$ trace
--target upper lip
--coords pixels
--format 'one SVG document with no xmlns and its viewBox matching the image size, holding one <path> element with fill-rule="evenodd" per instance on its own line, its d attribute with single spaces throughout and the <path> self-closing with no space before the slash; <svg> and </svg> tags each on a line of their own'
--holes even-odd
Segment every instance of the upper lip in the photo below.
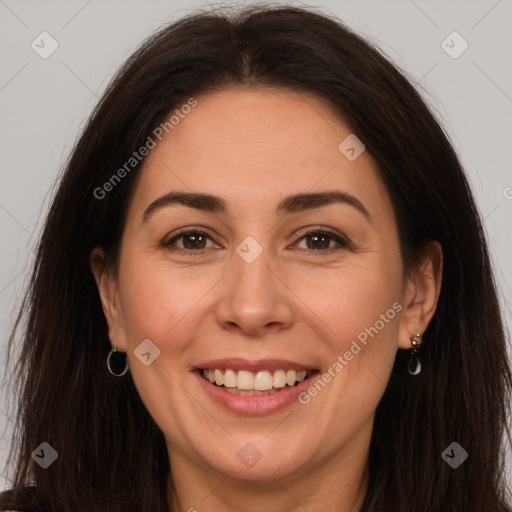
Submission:
<svg viewBox="0 0 512 512">
<path fill-rule="evenodd" d="M 230 369 L 243 370 L 255 372 L 260 371 L 267 371 L 272 372 L 278 369 L 311 370 L 315 369 L 310 365 L 301 364 L 293 361 L 278 359 L 263 359 L 250 361 L 243 358 L 224 358 L 204 362 L 196 365 L 194 369 Z"/>
</svg>

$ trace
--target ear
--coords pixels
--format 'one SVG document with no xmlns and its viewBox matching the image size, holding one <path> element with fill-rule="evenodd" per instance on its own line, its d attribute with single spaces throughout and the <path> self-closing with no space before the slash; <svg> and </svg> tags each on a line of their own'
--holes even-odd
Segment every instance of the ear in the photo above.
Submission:
<svg viewBox="0 0 512 512">
<path fill-rule="evenodd" d="M 441 288 L 443 260 L 442 248 L 438 241 L 431 240 L 424 246 L 424 256 L 418 268 L 414 269 L 406 283 L 402 299 L 403 313 L 400 320 L 398 340 L 399 349 L 411 349 L 412 345 L 409 335 L 418 332 L 423 335 L 435 312 Z"/>
<path fill-rule="evenodd" d="M 108 334 L 112 344 L 112 349 L 115 342 L 118 352 L 126 352 L 126 341 L 120 305 L 118 282 L 117 278 L 106 264 L 106 260 L 103 248 L 98 246 L 91 251 L 90 260 L 91 269 L 97 285 L 103 310 L 108 326 Z"/>
</svg>

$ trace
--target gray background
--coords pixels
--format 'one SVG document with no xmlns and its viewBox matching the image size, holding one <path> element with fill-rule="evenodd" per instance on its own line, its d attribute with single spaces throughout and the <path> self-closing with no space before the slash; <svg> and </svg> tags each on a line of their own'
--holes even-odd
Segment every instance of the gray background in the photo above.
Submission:
<svg viewBox="0 0 512 512">
<path fill-rule="evenodd" d="M 237 5 L 233 2 L 212 3 L 185 1 L 28 1 L 0 0 L 0 110 L 1 114 L 0 139 L 1 154 L 0 181 L 0 348 L 4 349 L 33 257 L 33 250 L 57 176 L 81 127 L 113 73 L 146 36 L 161 26 L 199 7 Z M 465 166 L 483 217 L 498 282 L 503 313 L 508 326 L 512 325 L 511 301 L 512 266 L 510 226 L 512 217 L 512 25 L 512 0 L 490 1 L 336 1 L 322 0 L 308 3 L 338 17 L 382 49 L 421 88 L 422 94 L 441 120 Z M 2 477 L 13 426 L 5 403 L 5 389 L 0 389 L 0 490 L 9 486 Z M 42 59 L 30 46 L 42 31 L 48 31 L 60 46 L 48 59 Z M 468 49 L 455 60 L 446 53 L 441 44 L 455 30 L 469 43 Z M 461 48 L 459 41 L 448 39 L 453 51 Z M 1 378 L 4 374 L 3 359 L 6 350 L 0 350 Z M 308 5 L 300 2 L 286 2 L 293 5 Z"/>
</svg>

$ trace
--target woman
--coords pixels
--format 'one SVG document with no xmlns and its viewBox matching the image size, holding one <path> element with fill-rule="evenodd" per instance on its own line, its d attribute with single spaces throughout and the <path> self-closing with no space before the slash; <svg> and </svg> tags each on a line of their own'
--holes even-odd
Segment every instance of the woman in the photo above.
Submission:
<svg viewBox="0 0 512 512">
<path fill-rule="evenodd" d="M 0 507 L 20 510 L 127 511 L 335 510 L 340 511 L 509 511 L 501 445 L 508 421 L 512 378 L 494 280 L 481 222 L 467 179 L 448 139 L 412 86 L 387 59 L 339 22 L 314 11 L 289 7 L 252 7 L 230 16 L 212 12 L 190 15 L 155 34 L 126 62 L 107 90 L 74 149 L 52 205 L 40 243 L 30 290 L 21 313 L 28 311 L 27 326 L 16 378 L 20 388 L 19 439 L 13 489 L 3 494 Z"/>
</svg>

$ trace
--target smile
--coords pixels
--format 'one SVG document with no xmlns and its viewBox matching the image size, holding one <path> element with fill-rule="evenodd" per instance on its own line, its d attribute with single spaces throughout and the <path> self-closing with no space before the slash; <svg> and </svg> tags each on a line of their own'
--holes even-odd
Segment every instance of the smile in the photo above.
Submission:
<svg viewBox="0 0 512 512">
<path fill-rule="evenodd" d="M 244 396 L 267 395 L 283 391 L 283 389 L 296 386 L 304 381 L 312 374 L 314 370 L 277 369 L 272 372 L 266 370 L 254 372 L 245 370 L 221 369 L 204 369 L 200 371 L 203 378 L 218 387 L 220 387 L 231 393 Z"/>
<path fill-rule="evenodd" d="M 291 369 L 280 368 L 276 366 L 272 369 L 265 370 L 256 368 L 252 365 L 244 365 L 253 369 L 235 370 L 217 365 L 212 365 L 207 369 L 198 367 L 193 372 L 206 396 L 223 409 L 241 416 L 268 415 L 290 406 L 297 402 L 299 394 L 307 389 L 315 379 L 321 375 L 319 370 Z"/>
</svg>

